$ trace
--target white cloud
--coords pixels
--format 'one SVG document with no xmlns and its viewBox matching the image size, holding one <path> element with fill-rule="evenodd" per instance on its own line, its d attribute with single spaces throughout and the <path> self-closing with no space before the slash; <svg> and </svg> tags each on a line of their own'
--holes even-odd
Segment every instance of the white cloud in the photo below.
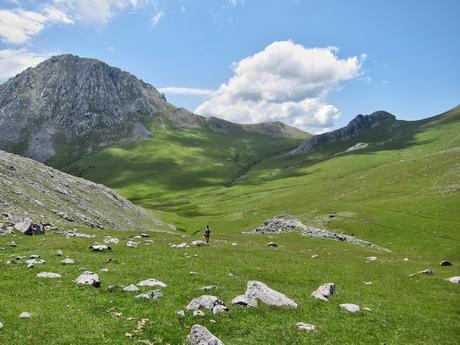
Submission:
<svg viewBox="0 0 460 345">
<path fill-rule="evenodd" d="M 158 12 L 152 16 L 151 21 L 152 25 L 154 26 L 158 25 L 162 17 L 163 17 L 165 13 L 164 11 L 160 11 Z"/>
<path fill-rule="evenodd" d="M 51 56 L 51 54 L 41 54 L 30 52 L 25 49 L 6 49 L 4 50 L 0 50 L 0 80 L 4 80 L 17 74 L 21 72 L 28 67 L 33 67 Z"/>
<path fill-rule="evenodd" d="M 217 91 L 206 89 L 191 88 L 177 87 L 167 87 L 163 88 L 159 88 L 158 90 L 163 93 L 168 94 L 190 95 L 203 96 L 212 96 Z"/>
<path fill-rule="evenodd" d="M 336 89 L 341 81 L 350 80 L 358 77 L 363 59 L 355 56 L 344 59 L 337 57 L 338 49 L 334 47 L 320 48 L 306 48 L 291 41 L 274 42 L 258 53 L 233 64 L 234 75 L 226 83 L 221 85 L 218 90 L 211 98 L 200 105 L 195 111 L 200 114 L 219 117 L 232 121 L 242 123 L 254 123 L 279 120 L 295 126 L 314 131 L 321 131 L 321 128 L 330 127 L 340 114 L 339 110 L 335 106 L 325 103 L 325 98 L 332 90 Z"/>
</svg>

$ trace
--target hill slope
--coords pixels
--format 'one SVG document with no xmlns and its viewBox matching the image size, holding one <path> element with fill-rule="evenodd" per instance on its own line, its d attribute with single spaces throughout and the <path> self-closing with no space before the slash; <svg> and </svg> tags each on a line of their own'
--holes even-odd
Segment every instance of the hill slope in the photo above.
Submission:
<svg viewBox="0 0 460 345">
<path fill-rule="evenodd" d="M 168 229 L 149 212 L 134 205 L 107 187 L 63 173 L 35 161 L 12 154 L 0 150 L 0 211 L 6 215 L 5 221 L 14 222 L 27 217 L 36 223 L 50 223 L 55 226 L 64 227 L 91 227 L 103 229 L 132 230 L 155 230 Z"/>
</svg>

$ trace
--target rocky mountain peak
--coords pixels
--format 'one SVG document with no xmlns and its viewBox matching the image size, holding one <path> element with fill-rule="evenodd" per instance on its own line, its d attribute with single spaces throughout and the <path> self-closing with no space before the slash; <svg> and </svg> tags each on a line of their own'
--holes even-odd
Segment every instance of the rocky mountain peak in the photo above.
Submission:
<svg viewBox="0 0 460 345">
<path fill-rule="evenodd" d="M 354 139 L 358 139 L 366 134 L 370 131 L 378 128 L 386 124 L 391 126 L 393 124 L 397 121 L 395 116 L 385 111 L 376 111 L 369 115 L 365 115 L 359 114 L 347 124 L 347 126 L 341 128 L 330 132 L 314 136 L 301 144 L 295 149 L 288 153 L 288 155 L 306 154 L 317 149 L 323 148 L 332 143 Z M 355 142 L 351 144 L 356 144 Z"/>
</svg>

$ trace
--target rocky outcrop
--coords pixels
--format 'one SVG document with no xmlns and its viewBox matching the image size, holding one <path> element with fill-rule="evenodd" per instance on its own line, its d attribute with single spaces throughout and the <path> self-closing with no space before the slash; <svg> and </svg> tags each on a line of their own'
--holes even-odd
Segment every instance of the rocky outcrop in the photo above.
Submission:
<svg viewBox="0 0 460 345">
<path fill-rule="evenodd" d="M 130 230 L 161 229 L 163 225 L 151 213 L 136 206 L 105 186 L 66 174 L 35 161 L 12 154 L 0 150 L 0 209 L 3 213 L 0 223 L 7 221 L 13 225 L 13 231 L 28 234 L 42 234 L 50 225 L 57 226 L 84 226 L 102 229 Z"/>
<path fill-rule="evenodd" d="M 253 231 L 245 232 L 242 233 L 249 234 L 280 233 L 287 232 L 291 232 L 296 230 L 300 231 L 301 235 L 319 239 L 349 242 L 358 245 L 381 250 L 389 251 L 389 250 L 366 241 L 345 234 L 337 233 L 322 229 L 315 228 L 304 224 L 299 220 L 292 216 L 285 214 L 273 217 L 267 220 Z"/>
<path fill-rule="evenodd" d="M 397 124 L 395 116 L 385 111 L 378 111 L 368 115 L 358 115 L 345 127 L 326 133 L 314 136 L 300 145 L 295 149 L 289 152 L 287 155 L 294 155 L 305 154 L 314 151 L 314 150 L 324 148 L 329 145 L 337 142 L 355 139 L 358 139 L 369 131 L 384 125 L 392 126 Z M 362 145 L 358 148 L 363 148 Z"/>
</svg>

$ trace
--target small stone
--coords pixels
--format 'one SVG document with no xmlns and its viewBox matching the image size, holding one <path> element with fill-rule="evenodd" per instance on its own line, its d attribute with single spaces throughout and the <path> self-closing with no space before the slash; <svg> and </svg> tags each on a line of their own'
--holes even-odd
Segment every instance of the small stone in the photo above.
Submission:
<svg viewBox="0 0 460 345">
<path fill-rule="evenodd" d="M 296 322 L 296 326 L 299 330 L 312 331 L 313 331 L 317 328 L 313 325 L 308 323 L 298 322 L 297 324 Z"/>
<path fill-rule="evenodd" d="M 139 286 L 147 286 L 151 287 L 158 286 L 162 288 L 166 287 L 168 286 L 164 283 L 155 279 L 149 279 L 142 281 L 137 284 Z"/>
<path fill-rule="evenodd" d="M 238 243 L 233 242 L 232 245 L 233 246 L 238 246 Z"/>
<path fill-rule="evenodd" d="M 136 299 L 149 299 L 147 300 L 154 299 L 158 299 L 162 297 L 162 294 L 160 290 L 153 290 L 146 293 L 135 296 Z"/>
<path fill-rule="evenodd" d="M 115 238 L 110 236 L 106 236 L 104 239 L 104 243 L 111 244 L 117 244 L 121 241 L 117 238 Z"/>
<path fill-rule="evenodd" d="M 173 248 L 187 248 L 189 247 L 188 243 L 184 242 L 177 244 L 171 244 L 170 247 Z"/>
<path fill-rule="evenodd" d="M 191 345 L 224 345 L 222 341 L 209 332 L 207 328 L 200 325 L 194 325 L 191 329 L 190 333 L 187 337 L 187 342 Z"/>
<path fill-rule="evenodd" d="M 149 234 L 143 233 L 141 233 L 140 236 L 144 238 L 149 237 Z"/>
<path fill-rule="evenodd" d="M 51 278 L 51 279 L 55 278 L 59 278 L 63 277 L 59 274 L 51 272 L 41 272 L 36 275 L 36 276 L 40 278 Z"/>
<path fill-rule="evenodd" d="M 104 268 L 100 269 L 100 272 L 105 272 L 103 273 L 109 272 L 109 269 L 107 268 Z"/>
<path fill-rule="evenodd" d="M 311 258 L 314 259 L 319 257 L 319 255 L 315 254 L 316 255 L 312 255 Z"/>
<path fill-rule="evenodd" d="M 217 321 L 213 319 L 210 319 L 209 322 L 214 324 L 218 322 Z"/>
<path fill-rule="evenodd" d="M 71 265 L 75 264 L 74 260 L 70 259 L 71 258 L 67 258 L 63 260 L 62 259 L 61 264 L 66 265 Z"/>
<path fill-rule="evenodd" d="M 176 314 L 182 317 L 186 316 L 185 315 L 185 311 L 184 310 L 180 310 L 176 312 Z"/>
<path fill-rule="evenodd" d="M 311 296 L 317 299 L 319 299 L 323 301 L 328 301 L 329 298 L 336 293 L 336 287 L 334 283 L 327 283 L 322 285 L 319 288 L 311 294 Z"/>
<path fill-rule="evenodd" d="M 250 299 L 245 295 L 240 295 L 236 297 L 231 301 L 232 304 L 239 305 L 247 307 L 256 307 L 257 305 L 256 301 Z"/>
<path fill-rule="evenodd" d="M 277 243 L 273 242 L 269 242 L 267 245 L 267 247 L 274 248 L 278 248 L 279 246 Z"/>
<path fill-rule="evenodd" d="M 454 277 L 453 277 L 446 279 L 452 283 L 454 283 L 459 284 L 460 282 L 460 276 L 456 276 Z"/>
<path fill-rule="evenodd" d="M 198 274 L 198 273 L 194 271 L 190 271 L 189 273 L 190 275 L 194 275 Z"/>
<path fill-rule="evenodd" d="M 64 253 L 60 250 L 57 250 L 55 254 L 57 256 L 62 256 L 63 254 Z"/>
<path fill-rule="evenodd" d="M 363 307 L 365 308 L 362 308 L 362 310 L 370 312 L 371 310 L 372 312 L 372 309 L 367 307 Z"/>
<path fill-rule="evenodd" d="M 402 260 L 406 262 L 409 261 L 409 257 L 408 259 L 407 257 Z"/>
<path fill-rule="evenodd" d="M 95 244 L 97 245 L 91 245 L 90 248 L 94 252 L 100 252 L 109 251 L 113 249 L 109 246 L 105 245 L 99 245 Z"/>
<path fill-rule="evenodd" d="M 87 271 L 86 271 L 80 275 L 75 281 L 78 285 L 92 285 L 97 288 L 101 286 L 101 283 L 98 274 L 93 272 Z"/>
<path fill-rule="evenodd" d="M 444 260 L 440 262 L 440 266 L 452 266 L 452 263 L 451 262 L 447 260 Z"/>
<path fill-rule="evenodd" d="M 200 310 L 197 310 L 193 311 L 193 316 L 196 317 L 201 317 L 205 316 L 204 312 Z"/>
<path fill-rule="evenodd" d="M 31 317 L 30 313 L 26 312 L 22 312 L 19 316 L 19 318 L 31 318 Z"/>
<path fill-rule="evenodd" d="M 139 243 L 134 241 L 128 241 L 126 245 L 127 247 L 131 247 L 134 248 L 138 247 Z"/>
<path fill-rule="evenodd" d="M 411 277 L 417 275 L 422 275 L 420 274 L 427 275 L 432 275 L 433 273 L 432 269 L 424 269 L 426 270 L 419 271 L 415 273 L 409 275 L 409 277 Z"/>
<path fill-rule="evenodd" d="M 15 241 L 11 241 L 13 242 L 10 242 L 9 246 L 12 247 L 17 247 L 17 243 Z"/>
<path fill-rule="evenodd" d="M 124 287 L 123 290 L 125 292 L 133 292 L 141 290 L 135 285 L 131 284 L 131 285 Z"/>
<path fill-rule="evenodd" d="M 44 264 L 45 262 L 44 260 L 38 259 L 28 259 L 30 260 L 26 260 L 25 263 L 29 265 L 31 264 L 32 266 L 35 265 L 40 264 Z"/>
<path fill-rule="evenodd" d="M 206 242 L 199 240 L 195 241 L 194 240 L 191 244 L 194 246 L 206 246 L 207 244 Z"/>
<path fill-rule="evenodd" d="M 354 304 L 344 303 L 346 304 L 341 304 L 338 306 L 342 309 L 347 311 L 351 313 L 356 313 L 360 312 L 360 307 L 358 305 Z"/>
<path fill-rule="evenodd" d="M 370 256 L 366 258 L 368 261 L 376 261 L 378 258 L 375 256 Z"/>
<path fill-rule="evenodd" d="M 214 285 L 208 285 L 210 286 L 205 286 L 200 288 L 200 290 L 206 291 L 217 290 L 218 288 L 218 286 Z"/>
<path fill-rule="evenodd" d="M 4 326 L 2 322 L 0 322 L 0 329 L 3 329 Z"/>
<path fill-rule="evenodd" d="M 366 285 L 371 285 L 374 283 L 370 281 L 367 281 L 363 283 Z"/>
</svg>

